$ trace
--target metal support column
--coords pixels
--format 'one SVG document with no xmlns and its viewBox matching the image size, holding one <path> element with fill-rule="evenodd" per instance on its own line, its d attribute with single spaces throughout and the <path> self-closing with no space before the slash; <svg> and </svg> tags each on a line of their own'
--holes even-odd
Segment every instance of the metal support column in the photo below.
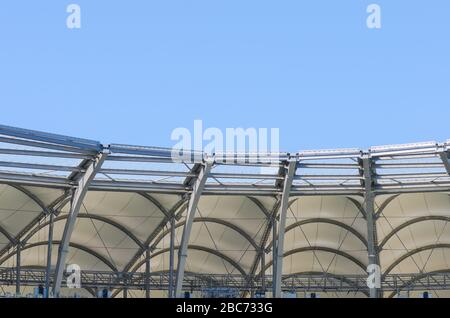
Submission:
<svg viewBox="0 0 450 318">
<path fill-rule="evenodd" d="M 277 225 L 276 214 L 274 214 L 272 221 L 272 261 L 273 259 L 272 266 L 272 297 L 275 297 L 276 290 L 275 289 L 275 282 L 277 263 Z"/>
<path fill-rule="evenodd" d="M 173 277 L 174 271 L 174 253 L 175 233 L 175 217 L 172 217 L 170 221 L 170 238 L 169 259 L 169 298 L 173 298 L 174 296 L 174 281 Z"/>
<path fill-rule="evenodd" d="M 362 163 L 364 178 L 365 193 L 364 200 L 364 207 L 366 214 L 367 229 L 368 261 L 370 267 L 376 265 L 378 269 L 380 268 L 378 251 L 377 242 L 376 224 L 374 204 L 373 182 L 372 175 L 374 171 L 371 163 L 371 159 L 367 156 L 362 158 Z M 378 288 L 372 287 L 370 290 L 370 298 L 378 298 L 380 294 Z"/>
<path fill-rule="evenodd" d="M 150 257 L 150 247 L 147 247 L 145 255 L 145 259 L 146 263 L 145 268 L 145 282 L 146 298 L 150 298 Z"/>
<path fill-rule="evenodd" d="M 62 238 L 59 246 L 57 262 L 55 272 L 55 278 L 53 290 L 55 296 L 58 296 L 60 290 L 68 252 L 70 240 L 72 235 L 77 217 L 83 200 L 87 192 L 90 183 L 94 178 L 96 174 L 100 169 L 107 156 L 107 152 L 103 152 L 98 154 L 96 158 L 90 162 L 84 173 L 78 181 L 76 189 L 71 199 L 71 204 L 68 218 L 67 218 Z"/>
<path fill-rule="evenodd" d="M 21 288 L 20 279 L 21 261 L 21 251 L 22 245 L 20 241 L 17 243 L 16 258 L 16 294 L 19 295 L 20 293 L 20 286 Z"/>
<path fill-rule="evenodd" d="M 203 165 L 193 186 L 192 193 L 190 197 L 187 211 L 186 220 L 184 225 L 182 237 L 180 246 L 178 252 L 178 259 L 176 275 L 175 290 L 175 296 L 179 298 L 182 296 L 182 288 L 184 276 L 184 271 L 187 254 L 187 249 L 193 222 L 198 203 L 208 177 L 208 175 L 212 167 L 212 161 L 207 160 Z"/>
<path fill-rule="evenodd" d="M 54 215 L 53 210 L 50 214 L 49 229 L 48 235 L 47 254 L 47 264 L 46 268 L 45 287 L 45 298 L 49 298 L 50 292 L 50 279 L 51 271 L 52 251 L 53 237 L 54 219 Z"/>
<path fill-rule="evenodd" d="M 265 252 L 264 248 L 262 248 L 261 253 L 261 268 L 260 275 L 262 291 L 265 295 L 266 289 L 265 272 Z"/>
<path fill-rule="evenodd" d="M 443 150 L 443 151 L 439 153 L 441 159 L 444 165 L 444 167 L 448 175 L 449 174 L 450 176 L 450 161 L 449 156 L 447 152 Z"/>
<path fill-rule="evenodd" d="M 284 243 L 285 227 L 287 214 L 287 210 L 289 205 L 289 197 L 291 188 L 297 165 L 297 161 L 292 159 L 287 163 L 286 168 L 285 174 L 279 215 L 279 220 L 277 240 L 276 257 L 276 274 L 274 278 L 275 292 L 274 298 L 281 298 L 281 291 L 282 273 L 283 265 Z"/>
</svg>

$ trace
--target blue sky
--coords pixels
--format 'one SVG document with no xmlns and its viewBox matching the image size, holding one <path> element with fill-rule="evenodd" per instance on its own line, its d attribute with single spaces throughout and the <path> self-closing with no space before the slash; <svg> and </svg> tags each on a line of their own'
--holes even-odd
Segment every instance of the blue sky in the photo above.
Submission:
<svg viewBox="0 0 450 318">
<path fill-rule="evenodd" d="M 300 1 L 237 0 L 91 1 L 83 0 L 31 1 L 11 0 L 0 2 L 0 104 L 2 124 L 41 130 L 110 142 L 162 146 L 171 146 L 170 133 L 177 127 L 192 128 L 194 119 L 202 119 L 206 127 L 280 128 L 281 149 L 292 151 L 315 148 L 366 147 L 373 145 L 433 140 L 443 141 L 449 138 L 448 120 L 450 113 L 450 1 L 375 0 L 369 1 L 304 0 Z M 372 3 L 380 4 L 382 11 L 382 30 L 371 30 L 366 27 L 366 7 Z M 82 29 L 72 31 L 66 27 L 66 6 L 74 2 L 81 6 Z"/>
</svg>

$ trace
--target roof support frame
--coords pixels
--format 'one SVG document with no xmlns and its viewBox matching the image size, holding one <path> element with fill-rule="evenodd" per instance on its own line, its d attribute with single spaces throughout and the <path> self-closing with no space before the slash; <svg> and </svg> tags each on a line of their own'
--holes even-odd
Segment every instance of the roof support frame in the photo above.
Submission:
<svg viewBox="0 0 450 318">
<path fill-rule="evenodd" d="M 450 176 L 450 161 L 449 154 L 445 151 L 443 151 L 439 153 L 439 155 L 444 165 L 446 171 Z"/>
<path fill-rule="evenodd" d="M 14 248 L 18 241 L 22 239 L 23 236 L 27 234 L 30 230 L 50 213 L 56 209 L 59 204 L 67 198 L 70 195 L 66 192 L 55 200 L 47 207 L 43 203 L 41 200 L 35 202 L 42 208 L 42 212 L 21 230 L 15 237 L 13 242 L 11 242 L 3 248 L 0 252 L 0 257 L 4 255 L 10 248 Z M 14 185 L 15 188 L 19 190 L 28 195 L 32 195 L 32 193 L 26 189 L 20 186 Z M 30 196 L 33 200 L 38 198 L 35 196 Z"/>
<path fill-rule="evenodd" d="M 180 247 L 178 250 L 178 262 L 176 274 L 175 287 L 175 295 L 177 298 L 181 297 L 182 287 L 184 275 L 184 269 L 186 261 L 188 244 L 192 227 L 193 222 L 197 208 L 198 203 L 200 199 L 201 194 L 204 188 L 209 174 L 213 165 L 213 161 L 207 160 L 206 159 L 199 172 L 197 179 L 194 181 L 192 193 L 190 197 L 187 211 L 186 220 L 183 231 Z"/>
<path fill-rule="evenodd" d="M 169 298 L 173 298 L 174 296 L 174 256 L 175 236 L 175 219 L 173 216 L 170 220 L 170 245 L 169 249 L 170 253 L 169 258 L 169 285 L 168 294 Z"/>
<path fill-rule="evenodd" d="M 297 160 L 291 159 L 286 164 L 285 169 L 285 173 L 283 186 L 283 190 L 281 196 L 281 202 L 279 214 L 279 222 L 277 231 L 276 254 L 276 261 L 274 283 L 274 298 L 281 298 L 281 284 L 283 265 L 284 241 L 285 236 L 286 224 L 287 211 L 289 206 L 289 198 L 294 176 L 297 168 Z"/>
<path fill-rule="evenodd" d="M 387 298 L 392 298 L 401 291 L 417 282 L 424 278 L 431 277 L 435 275 L 444 274 L 450 273 L 450 269 L 446 269 L 442 270 L 438 270 L 430 272 L 428 272 L 420 274 L 413 278 L 409 280 L 399 287 L 396 291 L 392 291 L 391 294 L 389 294 Z"/>
<path fill-rule="evenodd" d="M 127 264 L 124 268 L 124 271 L 128 271 L 135 264 L 145 251 L 146 247 L 150 245 L 150 244 L 160 232 L 164 230 L 164 226 L 165 227 L 172 217 L 177 218 L 176 213 L 178 211 L 182 211 L 187 199 L 188 198 L 184 197 L 182 199 L 176 202 L 169 212 L 170 218 L 166 217 L 162 220 L 156 228 L 149 236 L 143 244 L 143 248 L 140 249 Z"/>
<path fill-rule="evenodd" d="M 431 221 L 439 221 L 450 222 L 450 217 L 446 216 L 433 215 L 431 216 L 424 216 L 412 219 L 400 225 L 395 228 L 385 236 L 379 245 L 379 247 L 380 251 L 381 251 L 387 242 L 397 233 L 403 229 L 414 224 L 422 222 Z"/>
<path fill-rule="evenodd" d="M 98 253 L 88 247 L 84 246 L 84 245 L 72 242 L 70 242 L 70 247 L 72 247 L 83 251 L 91 255 L 96 258 L 109 267 L 112 271 L 117 272 L 118 272 L 118 270 L 114 264 L 113 264 L 107 259 Z M 22 246 L 21 250 L 23 251 L 34 248 L 34 247 L 43 246 L 47 245 L 49 243 L 46 241 L 40 241 L 42 242 L 37 242 L 29 244 L 25 246 Z M 16 255 L 17 251 L 15 250 L 8 254 L 3 257 L 0 261 L 0 265 L 4 263 L 6 261 L 11 257 L 15 255 Z M 53 240 L 53 244 L 57 245 L 61 245 L 61 241 L 57 240 Z"/>
<path fill-rule="evenodd" d="M 283 254 L 283 257 L 285 257 L 299 253 L 314 251 L 319 251 L 331 253 L 336 254 L 347 259 L 358 266 L 359 267 L 364 271 L 366 270 L 366 265 L 362 262 L 357 259 L 353 256 L 343 251 L 332 248 L 320 246 L 309 246 L 305 247 L 302 247 L 291 250 L 288 251 Z M 267 261 L 264 271 L 273 266 L 273 260 L 272 260 L 268 262 Z"/>
<path fill-rule="evenodd" d="M 125 234 L 139 247 L 143 247 L 143 244 L 134 234 L 119 223 L 101 215 L 93 214 L 80 214 L 76 217 L 80 219 L 84 218 L 96 220 L 110 225 L 114 227 L 120 231 Z M 45 222 L 36 227 L 31 231 L 28 234 L 23 240 L 24 243 L 28 242 L 32 236 L 47 226 L 51 226 L 51 220 L 46 222 Z M 54 223 L 68 219 L 69 215 L 61 215 L 53 219 L 53 223 Z"/>
<path fill-rule="evenodd" d="M 90 162 L 86 169 L 86 171 L 82 174 L 77 182 L 77 186 L 72 197 L 69 215 L 66 222 L 61 242 L 59 246 L 58 257 L 55 272 L 55 279 L 53 289 L 54 295 L 58 296 L 60 291 L 63 274 L 66 263 L 66 257 L 67 257 L 70 240 L 74 229 L 75 224 L 80 208 L 88 189 L 90 182 L 94 179 L 96 174 L 100 169 L 108 154 L 106 150 L 97 155 L 96 159 Z"/>
<path fill-rule="evenodd" d="M 346 224 L 339 221 L 333 219 L 321 218 L 313 218 L 309 219 L 306 219 L 298 221 L 286 227 L 285 234 L 290 231 L 291 231 L 300 226 L 308 224 L 314 224 L 321 223 L 334 225 L 343 229 L 349 232 L 359 239 L 359 241 L 367 247 L 367 241 L 364 236 L 352 227 Z"/>
<path fill-rule="evenodd" d="M 1 234 L 6 237 L 11 244 L 15 244 L 17 243 L 16 240 L 5 228 L 0 225 L 0 234 Z"/>
<path fill-rule="evenodd" d="M 227 221 L 221 219 L 208 217 L 197 217 L 199 218 L 194 218 L 193 223 L 205 222 L 206 223 L 214 223 L 222 225 L 233 230 L 239 234 L 249 242 L 253 246 L 256 251 L 260 250 L 260 247 L 250 235 L 238 226 Z M 157 245 L 167 234 L 171 234 L 171 228 L 170 228 L 159 235 L 152 244 L 154 249 Z M 182 221 L 174 225 L 174 229 L 185 225 L 186 221 Z"/>
<path fill-rule="evenodd" d="M 374 173 L 372 163 L 372 159 L 366 154 L 361 161 L 364 179 L 364 186 L 365 190 L 364 199 L 364 210 L 366 211 L 367 233 L 368 266 L 368 270 L 375 266 L 380 270 L 380 263 L 377 243 L 377 239 L 375 211 L 375 196 L 373 192 L 374 181 L 372 177 Z M 381 294 L 375 282 L 369 289 L 370 298 L 379 298 Z M 382 277 L 375 277 L 376 280 Z"/>
<path fill-rule="evenodd" d="M 391 196 L 382 203 L 379 207 L 376 213 L 376 219 L 378 219 L 384 211 L 389 205 L 389 204 L 397 198 L 401 194 L 396 194 Z"/>
<path fill-rule="evenodd" d="M 432 249 L 450 249 L 450 244 L 448 243 L 440 243 L 436 244 L 433 244 L 420 247 L 409 251 L 405 254 L 396 259 L 393 263 L 392 262 L 384 272 L 382 276 L 384 277 L 390 273 L 393 269 L 403 261 L 408 258 L 420 252 Z"/>
<path fill-rule="evenodd" d="M 188 247 L 189 250 L 196 250 L 205 252 L 216 256 L 224 260 L 238 270 L 241 275 L 245 277 L 247 277 L 247 275 L 244 269 L 235 261 L 231 258 L 220 252 L 214 249 L 213 249 L 203 246 L 189 244 Z M 153 258 L 165 253 L 170 252 L 170 247 L 156 251 L 158 252 L 151 253 L 151 258 Z M 137 271 L 145 262 L 145 260 L 142 260 L 142 261 L 136 264 L 132 271 L 133 272 Z M 175 250 L 179 250 L 180 246 L 181 245 L 177 245 L 173 247 Z"/>
</svg>

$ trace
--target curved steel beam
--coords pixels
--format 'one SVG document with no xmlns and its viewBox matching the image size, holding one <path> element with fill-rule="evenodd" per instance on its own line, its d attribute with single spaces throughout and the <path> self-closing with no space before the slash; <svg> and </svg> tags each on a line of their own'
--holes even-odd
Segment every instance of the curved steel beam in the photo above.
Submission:
<svg viewBox="0 0 450 318">
<path fill-rule="evenodd" d="M 45 209 L 41 213 L 28 224 L 16 235 L 15 239 L 15 243 L 10 243 L 3 248 L 0 252 L 0 257 L 4 255 L 6 253 L 17 244 L 18 241 L 26 234 L 37 224 L 43 219 L 48 216 L 48 215 Z M 47 208 L 51 213 L 54 213 L 54 210 L 56 206 L 68 196 L 70 196 L 71 195 L 66 192 L 65 193 L 53 201 Z"/>
<path fill-rule="evenodd" d="M 145 192 L 136 192 L 140 195 L 149 201 L 153 204 L 167 217 L 171 217 L 170 212 L 155 198 L 151 195 Z"/>
<path fill-rule="evenodd" d="M 194 218 L 193 223 L 203 222 L 206 223 L 214 223 L 222 225 L 229 228 L 233 230 L 239 234 L 243 237 L 253 246 L 255 250 L 259 251 L 260 247 L 259 246 L 248 233 L 236 225 L 224 220 L 215 218 L 205 217 L 200 217 L 198 218 Z M 156 247 L 166 235 L 170 234 L 170 229 L 164 231 L 157 237 L 152 245 L 152 249 L 155 249 Z M 178 228 L 185 225 L 185 221 L 181 221 L 175 225 L 175 228 Z"/>
<path fill-rule="evenodd" d="M 424 251 L 432 249 L 442 249 L 440 248 L 450 249 L 450 244 L 447 244 L 444 243 L 440 244 L 433 244 L 420 247 L 412 250 L 403 255 L 397 259 L 385 270 L 383 274 L 383 278 L 387 275 L 398 265 L 405 259 L 423 251 Z"/>
<path fill-rule="evenodd" d="M 444 269 L 442 270 L 438 270 L 430 272 L 420 274 L 410 280 L 406 282 L 397 289 L 397 291 L 390 292 L 392 293 L 388 295 L 388 298 L 393 298 L 396 294 L 397 296 L 398 292 L 414 284 L 415 282 L 420 281 L 420 280 L 429 276 L 432 276 L 436 274 L 443 274 L 450 273 L 450 269 Z"/>
<path fill-rule="evenodd" d="M 65 206 L 69 203 L 70 203 L 72 195 L 73 194 L 70 194 L 59 203 L 59 207 L 60 207 L 56 212 L 55 210 L 55 215 L 58 216 L 62 211 Z"/>
<path fill-rule="evenodd" d="M 351 197 L 347 196 L 344 197 L 347 199 L 356 207 L 363 217 L 364 219 L 366 218 L 366 214 L 364 209 L 360 202 L 355 199 Z M 291 201 L 289 205 L 290 206 L 296 201 L 302 198 L 300 197 L 298 197 Z M 335 196 L 337 196 L 336 194 Z"/>
<path fill-rule="evenodd" d="M 416 223 L 428 221 L 441 221 L 450 222 L 450 217 L 444 216 L 425 216 L 421 217 L 415 218 L 404 223 L 398 226 L 385 236 L 382 241 L 379 245 L 380 251 L 381 251 L 384 245 L 397 233 L 403 229 L 407 227 Z"/>
<path fill-rule="evenodd" d="M 262 203 L 261 201 L 254 197 L 250 196 L 245 196 L 254 203 L 261 211 L 266 217 L 270 217 L 270 213 Z"/>
<path fill-rule="evenodd" d="M 47 207 L 37 196 L 27 189 L 19 185 L 15 184 L 10 184 L 8 183 L 7 185 L 16 189 L 21 192 L 27 196 L 37 204 L 42 210 L 44 212 L 47 214 L 51 214 L 51 210 L 47 208 Z"/>
<path fill-rule="evenodd" d="M 283 254 L 283 258 L 294 254 L 312 251 L 321 251 L 335 254 L 345 258 L 352 262 L 362 269 L 365 273 L 366 269 L 366 265 L 351 255 L 345 252 L 331 248 L 319 246 L 312 246 L 308 247 L 304 247 L 298 248 L 291 250 L 288 251 Z M 273 260 L 269 261 L 264 268 L 264 272 L 273 265 Z"/>
<path fill-rule="evenodd" d="M 311 219 L 307 219 L 295 222 L 287 227 L 285 233 L 286 233 L 300 226 L 313 223 L 320 223 L 331 224 L 339 227 L 351 233 L 355 236 L 367 247 L 367 241 L 361 233 L 360 233 L 350 226 L 346 224 L 332 219 L 322 218 L 313 218 Z M 269 245 L 272 243 L 271 241 Z"/>
<path fill-rule="evenodd" d="M 383 212 L 390 203 L 395 199 L 401 195 L 399 194 L 397 194 L 390 197 L 383 202 L 378 209 L 376 213 L 376 218 L 378 218 Z"/>
<path fill-rule="evenodd" d="M 267 224 L 265 228 L 259 245 L 262 252 L 262 253 L 257 253 L 257 254 L 251 268 L 249 275 L 251 277 L 253 277 L 257 269 L 259 263 L 263 255 L 261 254 L 266 252 L 266 248 L 265 247 L 267 242 L 269 238 L 269 235 L 272 229 L 272 221 L 275 219 L 278 208 L 281 201 L 276 198 L 275 197 L 275 202 L 270 212 L 269 211 L 269 215 L 266 219 Z M 290 205 L 294 203 L 297 199 L 293 199 Z"/>
<path fill-rule="evenodd" d="M 15 239 L 5 228 L 0 225 L 0 234 L 3 234 L 8 240 L 11 244 L 15 244 L 17 243 Z"/>
<path fill-rule="evenodd" d="M 143 247 L 143 243 L 130 231 L 122 225 L 106 217 L 100 215 L 92 214 L 79 214 L 77 218 L 84 218 L 97 220 L 108 224 L 116 228 L 125 234 L 136 243 L 139 247 Z M 23 245 L 36 233 L 50 224 L 50 221 L 47 221 L 34 228 L 22 241 Z M 55 223 L 64 220 L 68 218 L 68 215 L 63 215 L 55 218 L 53 222 Z"/>
<path fill-rule="evenodd" d="M 196 245 L 188 245 L 188 250 L 197 250 L 212 254 L 226 261 L 227 262 L 235 268 L 245 277 L 247 277 L 247 275 L 243 268 L 235 261 L 229 257 L 216 250 L 207 247 Z M 170 252 L 170 248 L 166 248 L 159 250 L 156 252 L 151 254 L 151 258 L 152 258 L 165 253 Z M 138 263 L 134 266 L 133 272 L 134 272 L 141 266 L 145 263 L 145 260 L 143 260 Z M 177 250 L 179 249 L 179 246 L 174 246 L 174 249 Z"/>
<path fill-rule="evenodd" d="M 365 220 L 366 218 L 366 213 L 363 207 L 360 202 L 355 199 L 351 197 L 346 197 L 349 201 L 353 203 L 353 204 L 358 210 L 362 215 Z"/>
<path fill-rule="evenodd" d="M 164 228 L 169 221 L 170 221 L 170 217 L 164 217 L 164 218 L 151 234 L 149 236 L 143 244 L 144 247 L 139 250 L 127 264 L 124 268 L 124 271 L 128 271 L 138 260 L 145 251 L 147 247 L 160 232 L 164 230 Z M 178 213 L 182 213 L 182 208 L 183 206 L 187 200 L 186 196 L 174 204 L 174 205 L 170 210 L 169 216 L 170 215 L 176 217 L 176 213 L 179 209 L 181 211 Z"/>
<path fill-rule="evenodd" d="M 99 260 L 109 267 L 112 271 L 117 272 L 118 272 L 118 270 L 115 265 L 110 262 L 110 261 L 100 254 L 89 248 L 81 244 L 70 242 L 69 246 L 83 251 L 98 259 Z M 49 242 L 45 241 L 41 241 L 41 242 L 32 243 L 28 245 L 21 248 L 21 251 L 27 250 L 35 247 L 42 246 L 47 246 Z M 2 264 L 6 261 L 11 257 L 15 255 L 17 251 L 15 250 L 5 256 L 1 259 L 0 260 L 0 264 Z M 53 241 L 54 246 L 55 245 L 59 245 L 62 241 Z"/>
</svg>

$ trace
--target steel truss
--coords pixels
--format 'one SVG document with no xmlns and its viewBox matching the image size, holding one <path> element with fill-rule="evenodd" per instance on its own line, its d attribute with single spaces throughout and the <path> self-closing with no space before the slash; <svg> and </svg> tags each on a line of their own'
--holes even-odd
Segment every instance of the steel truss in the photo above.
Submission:
<svg viewBox="0 0 450 318">
<path fill-rule="evenodd" d="M 335 275 L 319 273 L 301 273 L 283 276 L 281 288 L 283 291 L 296 292 L 343 292 L 368 294 L 366 282 L 367 277 L 363 275 Z M 391 274 L 386 276 L 382 283 L 382 291 L 391 293 L 390 297 L 401 291 L 415 291 L 446 290 L 450 289 L 450 271 L 422 274 Z M 184 276 L 183 289 L 190 291 L 201 291 L 211 288 L 230 288 L 243 292 L 247 291 L 259 292 L 263 291 L 262 278 L 257 276 L 250 285 L 248 280 L 241 275 L 209 274 L 199 274 L 186 272 Z M 138 290 L 146 291 L 146 272 L 118 272 L 96 271 L 81 271 L 81 287 L 89 289 L 100 288 Z M 46 277 L 46 270 L 42 268 L 21 268 L 20 273 L 20 281 L 22 286 L 44 286 Z M 150 290 L 160 290 L 167 291 L 169 286 L 169 273 L 165 272 L 161 273 L 151 273 L 148 278 Z M 14 285 L 17 279 L 17 271 L 15 267 L 9 268 L 0 268 L 0 285 Z M 265 280 L 266 291 L 270 291 L 273 281 L 271 275 L 266 275 Z M 65 285 L 65 277 L 62 284 Z"/>
<path fill-rule="evenodd" d="M 79 248 L 96 255 L 84 247 L 71 244 L 70 238 L 80 205 L 87 191 L 118 191 L 139 193 L 158 207 L 164 215 L 164 219 L 145 242 L 141 242 L 124 228 L 110 220 L 102 220 L 119 228 L 138 244 L 139 251 L 124 268 L 125 273 L 109 272 L 83 272 L 82 282 L 87 287 L 107 286 L 119 289 L 135 289 L 149 290 L 154 289 L 168 289 L 172 295 L 180 296 L 182 290 L 217 286 L 237 288 L 244 293 L 273 288 L 275 296 L 280 296 L 282 290 L 335 291 L 359 291 L 367 293 L 366 276 L 335 276 L 328 274 L 319 274 L 282 276 L 282 257 L 305 250 L 283 251 L 283 234 L 292 228 L 284 225 L 290 197 L 314 195 L 344 195 L 356 205 L 367 222 L 369 235 L 367 241 L 359 234 L 368 249 L 368 264 L 378 265 L 380 252 L 390 235 L 378 245 L 376 234 L 376 221 L 387 204 L 401 193 L 450 192 L 450 142 L 432 142 L 374 147 L 367 150 L 349 149 L 302 151 L 291 153 L 232 153 L 210 154 L 184 150 L 182 158 L 174 157 L 174 149 L 113 144 L 104 145 L 97 141 L 58 135 L 0 125 L 0 182 L 14 187 L 28 196 L 42 208 L 42 213 L 14 237 L 0 226 L 0 233 L 10 241 L 0 252 L 0 260 L 14 248 L 18 266 L 13 270 L 5 269 L 0 272 L 0 280 L 6 284 L 14 282 L 18 290 L 21 285 L 45 283 L 47 287 L 53 284 L 57 293 L 64 279 L 63 272 L 68 246 Z M 269 220 L 261 245 L 253 244 L 258 255 L 248 275 L 202 275 L 183 272 L 188 250 L 189 232 L 193 222 L 200 221 L 194 217 L 199 197 L 208 195 L 238 195 L 250 197 Z M 59 244 L 57 270 L 51 274 L 49 261 L 45 270 L 20 268 L 20 253 L 32 232 L 39 228 L 39 222 L 51 215 L 50 225 L 59 220 L 57 210 L 70 200 L 71 207 L 61 242 L 54 241 L 49 230 L 49 253 L 47 259 L 51 261 L 51 244 Z M 448 273 L 429 273 L 422 276 L 390 274 L 390 270 L 405 258 L 424 249 L 450 247 L 441 245 L 420 247 L 395 261 L 383 275 L 381 291 L 395 291 L 404 288 L 448 289 Z M 150 259 L 160 235 L 167 224 L 171 224 L 170 273 L 149 273 Z M 66 194 L 47 207 L 23 186 L 28 185 L 62 189 Z M 177 194 L 181 200 L 171 209 L 165 209 L 150 193 Z M 174 228 L 181 225 L 181 212 L 186 205 L 188 213 L 184 224 L 181 248 L 174 246 Z M 278 199 L 272 212 L 257 204 L 259 196 L 270 196 Z M 139 258 L 145 254 L 147 275 L 132 272 Z M 265 265 L 265 256 L 271 249 L 266 245 L 272 227 L 272 243 L 273 263 Z M 377 211 L 373 210 L 375 196 L 391 194 Z M 256 274 L 259 261 L 262 269 L 273 265 L 273 275 Z M 310 248 L 342 255 L 350 259 L 344 252 L 318 247 Z M 124 168 L 123 162 L 143 164 L 141 169 Z M 261 173 L 259 167 L 277 167 L 273 173 Z M 179 253 L 178 270 L 174 270 L 174 249 Z M 380 297 L 378 288 L 371 288 L 370 297 Z M 236 232 L 246 237 L 245 231 L 235 227 Z M 394 229 L 392 236 L 409 222 Z M 54 162 L 62 159 L 72 162 L 63 164 Z M 310 219 L 316 222 L 333 222 L 329 220 Z M 364 199 L 362 204 L 353 195 Z M 428 218 L 445 219 L 437 215 Z M 409 223 L 427 220 L 420 218 Z M 240 264 L 231 264 L 238 268 Z"/>
<path fill-rule="evenodd" d="M 89 185 L 89 190 L 142 191 L 150 191 L 156 193 L 190 194 L 193 186 L 184 181 L 197 177 L 196 173 L 189 169 L 185 170 L 179 169 L 179 165 L 190 164 L 204 164 L 206 158 L 213 163 L 213 168 L 205 185 L 202 194 L 281 195 L 283 190 L 278 185 L 283 176 L 277 173 L 269 174 L 261 174 L 257 167 L 278 165 L 281 170 L 291 160 L 297 161 L 297 170 L 294 175 L 290 195 L 365 195 L 364 176 L 361 172 L 360 160 L 367 159 L 374 172 L 372 177 L 372 195 L 426 192 L 433 191 L 450 191 L 450 172 L 449 153 L 450 141 L 440 143 L 434 142 L 372 147 L 368 150 L 354 149 L 345 149 L 254 154 L 244 153 L 228 153 L 208 154 L 191 151 L 185 151 L 181 160 L 173 156 L 174 150 L 169 148 L 147 147 L 115 144 L 103 145 L 100 142 L 22 129 L 0 125 L 0 154 L 8 156 L 15 160 L 0 161 L 0 182 L 27 185 L 38 185 L 68 189 L 77 187 L 77 180 L 73 175 L 86 173 L 87 167 L 80 164 L 72 165 L 32 163 L 34 158 L 42 158 L 46 159 L 59 158 L 94 161 L 99 155 L 106 152 L 111 153 L 106 160 L 108 167 L 101 168 Z M 153 164 L 169 164 L 167 169 L 129 169 L 116 165 L 121 162 L 135 162 Z M 215 172 L 214 168 L 219 166 L 228 167 L 225 172 Z M 240 167 L 239 172 L 229 167 Z M 2 147 L 9 144 L 15 147 Z"/>
</svg>

